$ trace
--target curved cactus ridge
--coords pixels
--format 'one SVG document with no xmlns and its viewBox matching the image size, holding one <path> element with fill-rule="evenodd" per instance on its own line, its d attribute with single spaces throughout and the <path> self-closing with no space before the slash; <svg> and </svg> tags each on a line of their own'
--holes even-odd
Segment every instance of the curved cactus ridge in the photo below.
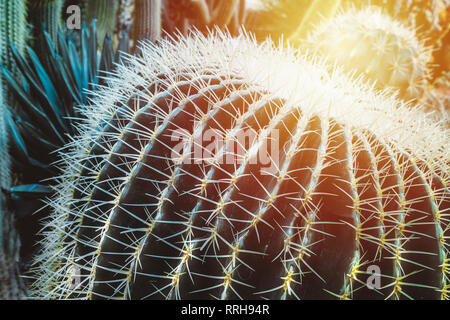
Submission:
<svg viewBox="0 0 450 320">
<path fill-rule="evenodd" d="M 448 297 L 449 280 L 448 213 L 449 208 L 448 131 L 387 93 L 377 93 L 359 79 L 351 79 L 337 70 L 329 73 L 326 65 L 297 51 L 275 47 L 270 41 L 259 45 L 244 34 L 234 39 L 219 31 L 207 36 L 195 33 L 190 37 L 143 44 L 140 57 L 131 57 L 96 95 L 86 112 L 87 122 L 62 154 L 64 171 L 56 188 L 57 195 L 48 202 L 54 211 L 45 229 L 44 249 L 36 262 L 33 296 L 38 298 L 123 299 L 258 299 L 399 298 L 436 299 Z M 379 268 L 379 286 L 371 287 L 369 268 L 373 265 Z"/>
<path fill-rule="evenodd" d="M 11 121 L 9 107 L 15 107 L 14 102 L 9 93 L 6 83 L 2 77 L 0 77 L 0 186 L 0 250 L 2 253 L 0 257 L 0 298 L 15 299 L 20 297 L 23 293 L 22 288 L 19 284 L 18 278 L 12 272 L 8 277 L 4 276 L 12 269 L 17 272 L 17 256 L 19 249 L 19 243 L 15 229 L 15 223 L 14 218 L 6 206 L 5 191 L 11 187 L 12 182 L 12 178 L 10 170 L 11 161 L 9 156 L 8 135 L 8 128 Z M 12 56 L 8 49 L 9 43 L 14 43 L 20 51 L 24 50 L 26 39 L 26 1 L 16 1 L 0 0 L 0 65 L 9 66 L 14 74 L 17 70 L 13 62 Z"/>
<path fill-rule="evenodd" d="M 408 27 L 394 20 L 376 7 L 370 7 L 360 10 L 350 9 L 318 26 L 308 38 L 308 44 L 313 51 L 328 57 L 329 61 L 342 66 L 349 72 L 356 72 L 365 76 L 376 84 L 379 89 L 389 87 L 399 90 L 401 97 L 408 100 L 413 99 L 420 99 L 423 94 L 430 76 L 428 66 L 430 62 L 431 52 L 416 36 L 415 30 Z"/>
</svg>

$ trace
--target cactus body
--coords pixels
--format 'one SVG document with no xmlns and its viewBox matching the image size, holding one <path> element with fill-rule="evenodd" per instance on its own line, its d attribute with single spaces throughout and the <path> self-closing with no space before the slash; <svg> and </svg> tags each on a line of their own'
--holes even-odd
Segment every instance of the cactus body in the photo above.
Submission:
<svg viewBox="0 0 450 320">
<path fill-rule="evenodd" d="M 308 42 L 312 49 L 328 57 L 330 61 L 342 66 L 349 72 L 356 72 L 363 75 L 372 81 L 377 82 L 377 88 L 382 89 L 388 87 L 398 89 L 402 98 L 407 99 L 420 99 L 425 89 L 429 75 L 428 65 L 432 54 L 423 43 L 418 40 L 414 30 L 395 21 L 375 7 L 370 7 L 362 10 L 351 9 L 319 26 L 309 37 Z"/>
<path fill-rule="evenodd" d="M 418 31 L 419 38 L 425 42 L 427 46 L 433 47 L 433 63 L 431 66 L 433 80 L 437 79 L 445 71 L 445 66 L 448 65 L 448 59 L 446 63 L 446 56 L 448 56 L 449 48 L 448 42 L 450 29 L 450 0 L 368 0 L 360 1 L 348 0 L 349 4 L 361 8 L 368 5 L 375 5 L 380 7 L 395 19 L 407 24 Z"/>
<path fill-rule="evenodd" d="M 9 126 L 11 122 L 9 107 L 16 108 L 15 103 L 10 94 L 3 77 L 0 77 L 0 185 L 0 283 L 0 299 L 16 299 L 21 297 L 23 293 L 23 287 L 17 285 L 18 277 L 17 272 L 19 267 L 18 260 L 19 242 L 15 228 L 15 218 L 6 206 L 6 194 L 11 186 L 13 180 L 10 169 L 11 163 L 9 152 Z M 13 73 L 17 73 L 11 54 L 8 50 L 8 46 L 10 42 L 14 43 L 21 52 L 25 46 L 26 25 L 26 1 L 16 1 L 0 0 L 0 65 L 4 65 L 10 67 Z M 16 272 L 9 274 L 11 269 Z"/>
<path fill-rule="evenodd" d="M 150 38 L 154 41 L 156 41 L 161 37 L 162 27 L 161 21 L 162 9 L 162 0 L 135 0 L 134 7 L 134 23 L 132 31 L 132 37 L 135 41 L 135 46 L 139 40 Z"/>
<path fill-rule="evenodd" d="M 38 298 L 147 299 L 222 299 L 433 298 L 448 297 L 448 244 L 449 174 L 445 151 L 448 147 L 447 132 L 428 122 L 395 98 L 374 93 L 369 87 L 337 72 L 328 74 L 326 66 L 289 50 L 276 48 L 270 43 L 259 45 L 243 36 L 234 40 L 220 33 L 207 37 L 198 35 L 173 43 L 162 39 L 158 45 L 148 43 L 141 49 L 142 57 L 128 59 L 86 111 L 88 121 L 63 155 L 65 168 L 56 190 L 57 196 L 49 202 L 54 212 L 45 230 L 44 250 L 37 260 L 34 294 Z M 366 270 L 372 263 L 380 267 L 381 287 L 375 291 L 368 288 Z"/>
<path fill-rule="evenodd" d="M 98 43 L 100 47 L 103 45 L 103 40 L 107 34 L 112 35 L 116 29 L 117 15 L 119 7 L 119 0 L 110 1 L 112 0 L 90 0 L 86 2 L 84 8 L 84 18 L 89 25 L 93 19 L 97 19 L 97 35 Z"/>
</svg>

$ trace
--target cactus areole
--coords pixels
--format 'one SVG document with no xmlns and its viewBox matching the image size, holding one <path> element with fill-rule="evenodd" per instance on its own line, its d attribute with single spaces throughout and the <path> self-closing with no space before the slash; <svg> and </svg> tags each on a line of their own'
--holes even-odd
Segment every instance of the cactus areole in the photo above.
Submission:
<svg viewBox="0 0 450 320">
<path fill-rule="evenodd" d="M 219 31 L 207 36 L 194 34 L 176 41 L 162 40 L 157 44 L 143 43 L 140 57 L 129 57 L 96 95 L 85 113 L 88 120 L 62 154 L 64 172 L 59 178 L 56 197 L 48 201 L 54 212 L 45 229 L 44 249 L 35 264 L 34 296 L 38 298 L 121 299 L 366 299 L 406 298 L 437 299 L 448 297 L 448 211 L 449 207 L 448 132 L 443 126 L 426 120 L 403 102 L 384 93 L 375 92 L 359 80 L 350 79 L 337 71 L 330 74 L 321 62 L 289 49 L 276 48 L 272 43 L 257 44 L 245 34 L 233 39 Z"/>
</svg>

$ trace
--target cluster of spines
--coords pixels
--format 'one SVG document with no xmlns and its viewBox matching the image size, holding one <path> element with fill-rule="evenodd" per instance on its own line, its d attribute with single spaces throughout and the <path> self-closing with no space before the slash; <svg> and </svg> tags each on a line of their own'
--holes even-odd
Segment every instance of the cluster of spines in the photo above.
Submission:
<svg viewBox="0 0 450 320">
<path fill-rule="evenodd" d="M 383 137 L 334 119 L 332 115 L 308 112 L 306 99 L 293 102 L 270 94 L 272 87 L 248 81 L 249 74 L 204 54 L 214 47 L 221 58 L 227 57 L 225 47 L 239 45 L 246 53 L 256 49 L 256 60 L 272 49 L 253 48 L 249 40 L 211 40 L 197 36 L 174 47 L 168 44 L 162 48 L 143 48 L 143 58 L 130 59 L 122 79 L 113 80 L 98 96 L 97 104 L 89 112 L 93 122 L 81 130 L 84 134 L 74 140 L 75 152 L 65 155 L 67 169 L 62 177 L 57 197 L 51 204 L 55 212 L 47 231 L 46 248 L 38 261 L 38 274 L 46 270 L 36 282 L 36 296 L 48 298 L 179 298 L 194 297 L 237 298 L 344 298 L 372 297 L 385 298 L 435 297 L 438 290 L 444 299 L 448 293 L 448 171 L 444 162 L 429 163 Z M 205 152 L 207 147 L 196 139 L 210 128 L 222 137 L 225 145 L 210 157 L 195 158 L 193 164 L 185 161 L 194 157 L 196 147 Z M 272 170 L 261 172 L 261 166 L 251 164 L 264 145 L 276 138 L 278 142 L 279 162 L 269 156 Z M 377 291 L 367 291 L 364 268 L 372 263 L 381 265 L 383 287 Z M 255 144 L 239 141 L 239 129 L 251 129 L 259 134 Z M 177 143 L 171 140 L 172 133 L 183 129 L 186 138 L 183 150 L 175 149 Z M 183 54 L 198 54 L 188 61 L 183 61 Z M 227 155 L 234 161 L 221 163 Z M 77 277 L 80 282 L 73 287 L 72 280 Z M 236 144 L 242 153 L 230 148 Z M 101 131 L 92 129 L 100 125 Z"/>
</svg>

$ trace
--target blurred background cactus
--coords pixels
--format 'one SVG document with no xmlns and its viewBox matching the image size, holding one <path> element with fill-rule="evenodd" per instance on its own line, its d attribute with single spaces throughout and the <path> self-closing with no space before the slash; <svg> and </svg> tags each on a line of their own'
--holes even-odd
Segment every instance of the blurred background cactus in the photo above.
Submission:
<svg viewBox="0 0 450 320">
<path fill-rule="evenodd" d="M 308 48 L 314 53 L 327 58 L 331 63 L 344 68 L 349 73 L 354 72 L 365 77 L 376 84 L 377 88 L 381 90 L 388 88 L 399 89 L 401 97 L 407 100 L 413 99 L 418 100 L 422 97 L 430 77 L 429 70 L 431 59 L 431 50 L 422 42 L 417 37 L 414 29 L 392 19 L 389 15 L 385 14 L 378 7 L 367 7 L 363 9 L 350 9 L 330 19 L 326 20 L 311 32 L 308 39 Z"/>
<path fill-rule="evenodd" d="M 259 40 L 263 40 L 268 36 L 275 40 L 281 37 L 297 45 L 303 40 L 314 27 L 322 21 L 332 17 L 342 5 L 343 1 L 339 0 L 262 0 L 255 3 L 254 7 L 250 7 L 247 15 L 246 26 L 250 31 L 254 32 L 256 36 Z"/>
<path fill-rule="evenodd" d="M 433 117 L 437 120 L 444 119 L 447 123 L 448 126 L 450 126 L 450 70 L 439 78 L 429 87 L 424 96 L 421 102 L 426 111 L 432 114 Z"/>
</svg>

